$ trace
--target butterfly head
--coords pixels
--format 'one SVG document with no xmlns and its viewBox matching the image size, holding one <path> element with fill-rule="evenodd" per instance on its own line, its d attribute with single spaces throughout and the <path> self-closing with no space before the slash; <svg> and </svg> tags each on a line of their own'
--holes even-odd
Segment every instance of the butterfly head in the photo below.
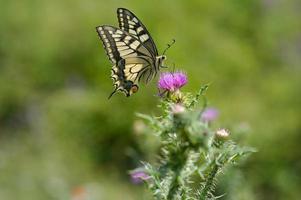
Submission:
<svg viewBox="0 0 301 200">
<path fill-rule="evenodd" d="M 158 69 L 163 66 L 163 61 L 165 61 L 167 59 L 165 55 L 160 55 L 162 56 L 157 56 L 156 59 L 156 63 L 157 69 Z"/>
</svg>

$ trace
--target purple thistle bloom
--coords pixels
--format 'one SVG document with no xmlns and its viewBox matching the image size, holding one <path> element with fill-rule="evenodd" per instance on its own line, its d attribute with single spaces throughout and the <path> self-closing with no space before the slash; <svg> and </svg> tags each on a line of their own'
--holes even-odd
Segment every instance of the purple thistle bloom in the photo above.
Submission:
<svg viewBox="0 0 301 200">
<path fill-rule="evenodd" d="M 160 76 L 158 83 L 158 87 L 159 89 L 170 90 L 170 91 L 174 90 L 174 82 L 173 75 L 172 73 L 164 72 L 166 73 L 161 73 Z"/>
<path fill-rule="evenodd" d="M 187 82 L 187 77 L 185 73 L 179 71 L 179 72 L 172 73 L 170 72 L 161 73 L 160 76 L 158 83 L 158 88 L 163 90 L 174 91 L 180 88 L 186 84 Z"/>
<path fill-rule="evenodd" d="M 176 72 L 173 74 L 174 80 L 174 84 L 175 88 L 180 88 L 186 84 L 187 82 L 187 78 L 186 74 L 185 74 L 182 72 Z"/>
<path fill-rule="evenodd" d="M 136 170 L 138 171 L 133 171 L 130 173 L 131 177 L 131 179 L 132 183 L 137 184 L 143 183 L 142 182 L 147 180 L 150 179 L 150 176 L 144 172 L 142 171 Z"/>
<path fill-rule="evenodd" d="M 206 122 L 210 122 L 213 121 L 218 117 L 219 113 L 217 109 L 213 108 L 206 108 L 202 114 L 201 117 L 202 120 Z"/>
</svg>

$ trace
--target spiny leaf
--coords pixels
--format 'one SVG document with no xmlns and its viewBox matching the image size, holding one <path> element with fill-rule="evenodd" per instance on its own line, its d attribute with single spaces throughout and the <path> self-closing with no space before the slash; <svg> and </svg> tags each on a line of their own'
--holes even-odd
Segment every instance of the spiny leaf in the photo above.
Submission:
<svg viewBox="0 0 301 200">
<path fill-rule="evenodd" d="M 198 102 L 200 97 L 203 96 L 204 96 L 204 94 L 207 90 L 209 86 L 209 84 L 207 84 L 201 87 L 201 88 L 195 96 L 191 102 L 188 106 L 188 108 L 190 108 L 194 107 L 197 102 Z M 206 98 L 204 102 L 204 107 L 206 107 Z"/>
</svg>

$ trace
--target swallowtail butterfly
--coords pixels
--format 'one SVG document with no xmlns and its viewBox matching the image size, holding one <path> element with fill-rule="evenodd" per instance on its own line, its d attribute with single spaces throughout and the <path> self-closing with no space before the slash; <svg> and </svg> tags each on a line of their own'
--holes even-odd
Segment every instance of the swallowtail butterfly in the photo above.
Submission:
<svg viewBox="0 0 301 200">
<path fill-rule="evenodd" d="M 106 25 L 96 27 L 97 32 L 102 42 L 108 56 L 113 65 L 111 72 L 111 77 L 115 88 L 109 97 L 110 98 L 115 92 L 120 91 L 124 93 L 128 97 L 132 94 L 137 92 L 139 88 L 138 83 L 142 80 L 147 83 L 154 78 L 162 65 L 167 56 L 163 55 L 159 55 L 155 44 L 152 38 L 146 28 L 138 18 L 130 11 L 124 8 L 117 8 L 117 15 L 119 24 L 119 28 Z"/>
</svg>

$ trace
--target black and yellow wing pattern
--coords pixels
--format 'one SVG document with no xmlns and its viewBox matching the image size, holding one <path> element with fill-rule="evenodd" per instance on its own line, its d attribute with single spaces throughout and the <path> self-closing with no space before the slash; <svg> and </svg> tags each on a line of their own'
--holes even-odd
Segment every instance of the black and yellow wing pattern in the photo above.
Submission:
<svg viewBox="0 0 301 200">
<path fill-rule="evenodd" d="M 150 35 L 143 24 L 140 21 L 133 13 L 126 9 L 122 8 L 118 8 L 117 11 L 120 28 L 106 25 L 96 27 L 98 33 L 103 43 L 104 48 L 109 58 L 113 65 L 111 72 L 111 77 L 115 88 L 109 98 L 116 92 L 119 91 L 123 92 L 127 97 L 139 90 L 138 82 L 142 80 L 142 79 L 148 82 L 155 76 L 165 56 L 158 56 L 157 49 Z"/>
<path fill-rule="evenodd" d="M 158 52 L 155 44 L 152 38 L 146 28 L 138 18 L 130 11 L 124 8 L 118 8 L 117 11 L 118 20 L 120 29 L 121 29 L 137 37 L 140 41 L 144 43 L 144 44 L 149 50 L 149 51 L 153 53 L 153 55 L 158 56 Z"/>
</svg>

